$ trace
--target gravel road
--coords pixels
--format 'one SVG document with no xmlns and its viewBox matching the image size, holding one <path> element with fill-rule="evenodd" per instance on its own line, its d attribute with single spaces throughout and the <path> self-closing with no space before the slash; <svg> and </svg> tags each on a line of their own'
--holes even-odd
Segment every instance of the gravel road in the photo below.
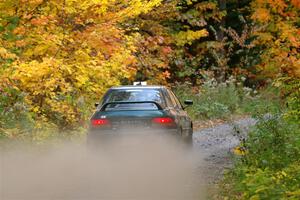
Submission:
<svg viewBox="0 0 300 200">
<path fill-rule="evenodd" d="M 240 133 L 245 135 L 250 126 L 254 124 L 255 120 L 248 118 L 210 128 L 194 131 L 194 146 L 193 151 L 179 148 L 176 142 L 172 143 L 171 139 L 163 140 L 161 138 L 127 137 L 111 145 L 109 151 L 103 151 L 91 153 L 85 151 L 85 145 L 64 144 L 47 149 L 41 150 L 26 149 L 19 146 L 9 151 L 0 151 L 0 199 L 7 200 L 126 200 L 198 200 L 207 199 L 208 190 L 222 175 L 225 168 L 231 165 L 230 152 L 239 142 L 236 133 L 237 129 Z"/>
<path fill-rule="evenodd" d="M 251 118 L 245 118 L 229 123 L 222 124 L 211 128 L 208 128 L 197 131 L 194 132 L 194 147 L 197 152 L 201 152 L 202 157 L 199 169 L 201 172 L 202 179 L 205 180 L 206 186 L 211 186 L 219 180 L 223 175 L 224 170 L 232 165 L 232 161 L 231 157 L 233 148 L 239 144 L 239 137 L 245 137 L 251 126 L 255 125 L 255 120 Z"/>
</svg>

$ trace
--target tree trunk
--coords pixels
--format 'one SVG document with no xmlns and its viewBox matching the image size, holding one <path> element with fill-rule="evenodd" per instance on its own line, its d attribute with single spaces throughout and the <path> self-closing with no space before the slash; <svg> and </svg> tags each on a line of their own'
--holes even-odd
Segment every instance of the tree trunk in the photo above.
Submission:
<svg viewBox="0 0 300 200">
<path fill-rule="evenodd" d="M 224 61 L 228 58 L 226 58 L 226 51 L 223 47 L 219 52 L 219 57 L 222 61 L 221 60 L 221 64 L 219 67 L 219 74 L 218 81 L 220 82 L 224 82 L 226 79 L 226 73 L 228 66 L 227 67 L 227 62 Z M 217 40 L 220 42 L 222 42 L 224 38 L 224 32 L 222 28 L 225 28 L 226 23 L 225 18 L 224 16 L 219 24 L 219 27 L 217 31 Z M 225 9 L 226 11 L 226 0 L 218 0 L 218 5 L 221 12 L 223 12 Z"/>
</svg>

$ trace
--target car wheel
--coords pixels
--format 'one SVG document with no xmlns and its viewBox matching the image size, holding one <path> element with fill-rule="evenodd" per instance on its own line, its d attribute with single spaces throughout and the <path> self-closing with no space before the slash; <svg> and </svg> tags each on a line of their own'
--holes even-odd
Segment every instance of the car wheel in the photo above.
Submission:
<svg viewBox="0 0 300 200">
<path fill-rule="evenodd" d="M 190 130 L 186 131 L 185 133 L 181 127 L 181 132 L 180 137 L 181 135 L 181 140 L 184 144 L 185 145 L 191 146 L 193 145 L 193 141 L 192 130 Z"/>
</svg>

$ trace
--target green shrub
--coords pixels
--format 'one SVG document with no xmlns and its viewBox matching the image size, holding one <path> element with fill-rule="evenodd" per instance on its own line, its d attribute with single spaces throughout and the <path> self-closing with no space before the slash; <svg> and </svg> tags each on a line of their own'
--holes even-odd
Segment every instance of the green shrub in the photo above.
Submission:
<svg viewBox="0 0 300 200">
<path fill-rule="evenodd" d="M 265 114 L 266 113 L 273 114 L 281 112 L 285 107 L 280 97 L 279 90 L 273 86 L 269 86 L 260 90 L 260 91 L 253 95 L 248 95 L 244 96 L 243 100 L 240 106 L 240 109 L 242 113 L 248 113 L 250 114 L 254 117 L 258 117 Z"/>
<path fill-rule="evenodd" d="M 300 193 L 300 124 L 297 122 L 283 118 L 284 114 L 278 114 L 276 115 L 266 115 L 258 119 L 258 122 L 249 134 L 244 146 L 246 153 L 245 155 L 237 158 L 235 166 L 228 174 L 224 182 L 226 184 L 231 186 L 223 187 L 223 197 L 227 197 L 229 199 L 260 199 L 265 200 L 272 199 L 300 199 Z"/>
<path fill-rule="evenodd" d="M 257 118 L 258 122 L 249 134 L 245 142 L 243 142 L 243 149 L 245 149 L 245 154 L 236 158 L 235 166 L 227 175 L 223 183 L 222 198 L 243 200 L 250 199 L 260 199 L 265 200 L 289 199 L 293 200 L 300 199 L 300 117 L 299 113 L 300 107 L 300 80 L 296 78 L 282 78 L 277 81 L 275 86 L 280 86 L 282 100 L 287 106 L 283 111 L 280 107 L 280 104 L 274 104 L 268 107 L 270 110 L 267 115 L 261 115 Z M 258 106 L 264 108 L 260 104 L 263 101 L 259 101 L 260 103 L 252 102 Z M 265 99 L 270 99 L 270 97 Z"/>
<path fill-rule="evenodd" d="M 173 89 L 182 102 L 187 99 L 190 99 L 194 101 L 194 105 L 187 108 L 187 110 L 193 119 L 204 119 L 225 118 L 233 114 L 251 114 L 256 115 L 264 113 L 277 113 L 280 107 L 280 102 L 278 92 L 273 88 L 267 88 L 259 92 L 247 87 L 243 87 L 243 84 L 232 78 L 224 83 L 217 83 L 214 79 L 207 81 L 201 86 L 197 88 L 190 89 L 191 87 L 187 85 L 178 85 Z"/>
<path fill-rule="evenodd" d="M 12 136 L 29 132 L 34 128 L 34 122 L 32 116 L 27 109 L 26 103 L 24 101 L 24 97 L 22 93 L 17 89 L 8 85 L 5 87 L 0 88 L 1 95 L 0 96 L 0 137 L 5 137 Z"/>
<path fill-rule="evenodd" d="M 265 168 L 276 169 L 280 169 L 287 166 L 290 163 L 297 161 L 300 157 L 300 127 L 299 125 L 283 119 L 281 115 L 275 115 L 273 116 L 268 116 L 267 119 L 260 118 L 257 124 L 254 129 L 250 132 L 247 140 L 245 146 L 248 152 L 247 156 L 245 156 L 244 160 L 248 166 L 251 166 L 263 169 Z"/>
<path fill-rule="evenodd" d="M 227 173 L 226 182 L 232 184 L 231 186 L 234 190 L 229 190 L 223 191 L 222 198 L 234 200 L 234 199 L 245 200 L 253 199 L 254 200 L 258 199 L 259 200 L 276 200 L 293 199 L 295 200 L 300 198 L 300 162 L 293 162 L 295 163 L 290 163 L 287 167 L 280 170 L 272 170 L 268 168 L 263 169 L 254 167 L 240 166 L 233 171 L 229 175 Z"/>
<path fill-rule="evenodd" d="M 283 78 L 278 80 L 280 87 L 287 99 L 287 102 L 288 110 L 285 114 L 285 117 L 293 121 L 300 121 L 300 78 Z"/>
</svg>

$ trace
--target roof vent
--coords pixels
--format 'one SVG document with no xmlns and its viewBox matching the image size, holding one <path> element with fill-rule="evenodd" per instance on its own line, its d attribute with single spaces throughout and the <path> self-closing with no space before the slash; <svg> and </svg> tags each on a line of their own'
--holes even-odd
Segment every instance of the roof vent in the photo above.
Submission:
<svg viewBox="0 0 300 200">
<path fill-rule="evenodd" d="M 148 83 L 144 81 L 142 82 L 134 82 L 133 85 L 136 86 L 146 86 L 147 84 Z"/>
</svg>

